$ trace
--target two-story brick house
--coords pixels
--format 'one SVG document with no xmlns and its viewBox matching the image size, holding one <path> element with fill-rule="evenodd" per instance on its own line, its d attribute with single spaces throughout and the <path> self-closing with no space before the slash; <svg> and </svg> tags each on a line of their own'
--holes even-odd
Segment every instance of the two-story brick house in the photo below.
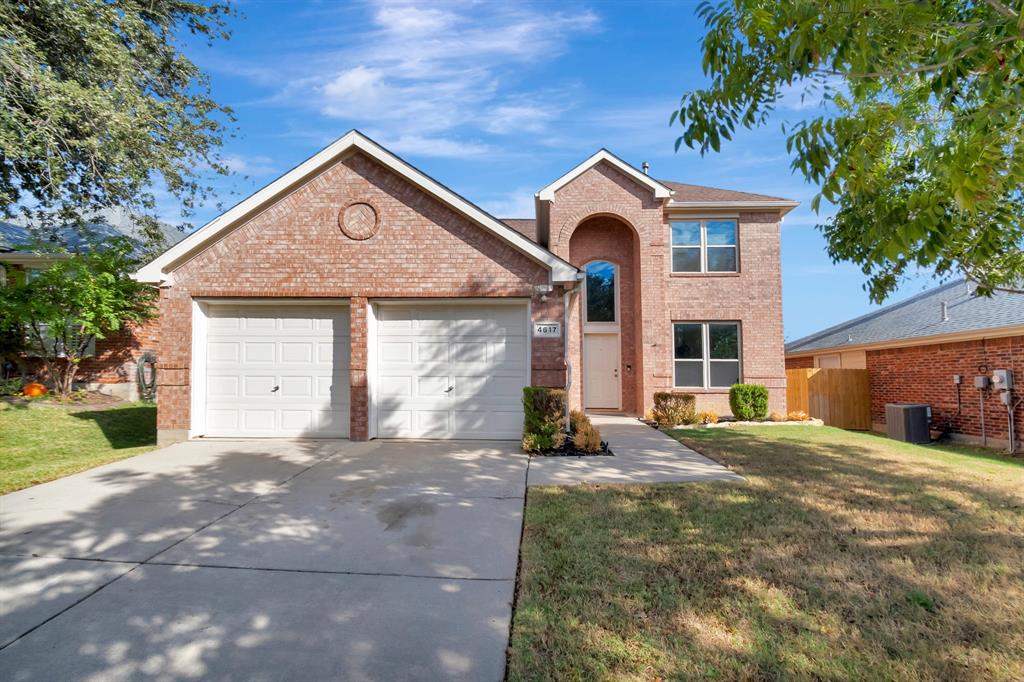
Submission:
<svg viewBox="0 0 1024 682">
<path fill-rule="evenodd" d="M 773 409 L 784 409 L 785 391 L 779 241 L 779 222 L 796 203 L 768 196 L 659 181 L 602 150 L 536 194 L 536 218 L 498 220 L 354 130 L 187 238 L 140 271 L 137 277 L 160 286 L 161 340 L 158 386 L 158 426 L 162 442 L 198 436 L 307 436 L 330 437 L 519 438 L 522 424 L 521 389 L 528 384 L 568 388 L 572 406 L 640 414 L 650 407 L 654 392 L 674 389 L 698 394 L 699 406 L 726 412 L 728 387 L 739 380 L 768 386 Z"/>
</svg>

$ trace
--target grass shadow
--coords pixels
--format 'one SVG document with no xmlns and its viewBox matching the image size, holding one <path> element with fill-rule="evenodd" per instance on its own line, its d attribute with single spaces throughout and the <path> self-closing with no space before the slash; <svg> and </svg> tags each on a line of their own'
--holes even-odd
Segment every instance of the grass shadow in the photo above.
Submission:
<svg viewBox="0 0 1024 682">
<path fill-rule="evenodd" d="M 74 418 L 95 422 L 113 449 L 135 448 L 145 446 L 155 446 L 157 442 L 156 415 L 156 405 L 140 404 L 129 407 L 123 407 L 101 410 L 90 410 L 70 413 Z"/>
</svg>

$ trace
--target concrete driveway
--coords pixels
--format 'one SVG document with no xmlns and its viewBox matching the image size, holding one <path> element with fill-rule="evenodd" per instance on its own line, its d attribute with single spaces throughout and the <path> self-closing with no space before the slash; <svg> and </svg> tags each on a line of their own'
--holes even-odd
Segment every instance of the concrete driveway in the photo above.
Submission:
<svg viewBox="0 0 1024 682">
<path fill-rule="evenodd" d="M 0 498 L 0 678 L 7 680 L 235 679 L 248 680 L 499 680 L 503 675 L 519 542 L 527 462 L 515 443 L 405 442 L 227 442 L 183 443 Z"/>
</svg>

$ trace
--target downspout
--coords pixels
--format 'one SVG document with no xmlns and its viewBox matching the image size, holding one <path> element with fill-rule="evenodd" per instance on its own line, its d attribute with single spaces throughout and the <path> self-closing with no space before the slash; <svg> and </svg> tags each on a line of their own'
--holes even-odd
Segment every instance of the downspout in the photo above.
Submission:
<svg viewBox="0 0 1024 682">
<path fill-rule="evenodd" d="M 574 297 L 578 294 L 578 287 L 573 286 L 573 288 L 566 290 L 563 295 L 564 308 L 563 327 L 564 331 L 563 336 L 564 341 L 563 346 L 563 356 L 566 367 L 565 404 L 565 423 L 564 428 L 567 434 L 570 432 L 570 391 L 572 386 L 573 376 L 573 369 L 569 353 L 569 332 L 570 310 L 572 306 Z"/>
</svg>

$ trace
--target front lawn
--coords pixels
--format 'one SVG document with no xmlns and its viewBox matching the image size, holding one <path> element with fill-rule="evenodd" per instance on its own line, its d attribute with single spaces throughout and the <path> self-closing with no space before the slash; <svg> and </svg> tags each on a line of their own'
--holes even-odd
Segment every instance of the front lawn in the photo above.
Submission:
<svg viewBox="0 0 1024 682">
<path fill-rule="evenodd" d="M 155 405 L 141 403 L 132 403 L 100 410 L 85 410 L 81 408 L 57 406 L 28 407 L 0 403 L 0 495 L 151 450 L 156 446 Z"/>
<path fill-rule="evenodd" d="M 742 474 L 748 480 L 736 483 L 531 488 L 528 493 L 520 579 L 509 660 L 510 680 L 857 679 L 937 680 L 942 679 L 1024 680 L 1024 461 L 977 453 L 964 448 L 921 447 L 836 429 L 792 426 L 674 431 L 669 433 Z"/>
</svg>

